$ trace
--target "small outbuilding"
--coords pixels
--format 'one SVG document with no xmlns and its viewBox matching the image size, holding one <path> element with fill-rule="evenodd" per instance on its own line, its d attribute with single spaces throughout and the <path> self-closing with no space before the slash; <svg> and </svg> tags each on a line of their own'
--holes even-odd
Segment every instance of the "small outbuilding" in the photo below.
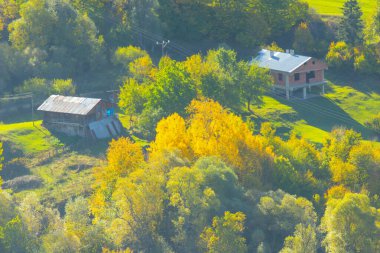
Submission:
<svg viewBox="0 0 380 253">
<path fill-rule="evenodd" d="M 313 86 L 322 86 L 322 93 L 324 93 L 326 81 L 323 73 L 329 68 L 326 63 L 318 59 L 312 57 L 299 55 L 295 54 L 294 50 L 287 50 L 285 53 L 262 49 L 256 58 L 251 61 L 257 63 L 260 67 L 269 68 L 275 82 L 273 87 L 279 89 L 285 90 L 286 98 L 290 99 L 290 93 L 298 89 L 303 89 L 303 97 L 307 99 L 307 87 L 310 91 Z"/>
<path fill-rule="evenodd" d="M 55 95 L 52 95 L 40 105 L 37 110 L 44 113 L 43 120 L 43 125 L 48 129 L 57 132 L 63 133 L 70 136 L 76 136 L 94 138 L 99 139 L 116 137 L 122 134 L 122 126 L 114 112 L 113 104 L 100 99 L 95 98 L 75 97 Z"/>
</svg>

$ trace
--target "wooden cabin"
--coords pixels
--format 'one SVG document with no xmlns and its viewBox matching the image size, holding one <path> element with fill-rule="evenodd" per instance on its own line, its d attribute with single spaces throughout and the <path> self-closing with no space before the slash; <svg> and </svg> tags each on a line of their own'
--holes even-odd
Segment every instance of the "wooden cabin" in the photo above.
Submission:
<svg viewBox="0 0 380 253">
<path fill-rule="evenodd" d="M 115 115 L 113 105 L 101 99 L 94 98 L 76 97 L 52 95 L 40 105 L 37 110 L 43 113 L 43 126 L 54 132 L 63 133 L 70 136 L 90 137 L 98 139 L 115 137 L 120 135 L 122 130 L 121 124 Z"/>
</svg>

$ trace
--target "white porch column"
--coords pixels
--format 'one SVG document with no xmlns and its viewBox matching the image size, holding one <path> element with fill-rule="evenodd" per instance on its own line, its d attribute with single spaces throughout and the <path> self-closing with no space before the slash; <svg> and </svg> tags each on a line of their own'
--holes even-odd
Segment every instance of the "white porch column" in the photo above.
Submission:
<svg viewBox="0 0 380 253">
<path fill-rule="evenodd" d="M 289 83 L 289 76 L 287 73 L 285 76 L 286 92 L 286 97 L 288 101 L 290 98 L 290 93 L 289 95 L 290 90 Z"/>
<path fill-rule="evenodd" d="M 303 98 L 306 99 L 307 97 L 307 89 L 305 86 L 303 89 Z"/>
<path fill-rule="evenodd" d="M 322 93 L 324 96 L 325 92 L 325 85 L 322 85 Z"/>
</svg>

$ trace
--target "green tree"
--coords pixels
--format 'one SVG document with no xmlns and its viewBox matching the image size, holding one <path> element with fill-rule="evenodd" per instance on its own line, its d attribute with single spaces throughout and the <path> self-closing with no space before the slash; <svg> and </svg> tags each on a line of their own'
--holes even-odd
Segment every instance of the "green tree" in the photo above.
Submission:
<svg viewBox="0 0 380 253">
<path fill-rule="evenodd" d="M 343 41 L 338 41 L 340 42 L 332 42 L 329 48 L 329 50 L 326 56 L 326 60 L 329 65 L 333 67 L 340 68 L 345 67 L 343 66 L 348 66 L 352 67 L 354 56 L 352 50 L 352 49 L 347 43 Z"/>
<path fill-rule="evenodd" d="M 120 109 L 127 115 L 129 115 L 132 123 L 132 117 L 142 113 L 144 106 L 146 102 L 146 91 L 147 87 L 143 84 L 138 84 L 135 79 L 129 78 L 120 89 L 119 100 L 118 104 Z"/>
<path fill-rule="evenodd" d="M 343 10 L 343 14 L 342 19 L 339 25 L 339 35 L 340 39 L 351 45 L 361 45 L 363 41 L 363 27 L 364 27 L 362 19 L 363 14 L 357 0 L 347 0 L 344 5 Z"/>
<path fill-rule="evenodd" d="M 262 103 L 262 97 L 267 90 L 273 85 L 273 78 L 270 73 L 269 69 L 261 68 L 256 64 L 253 63 L 249 68 L 245 62 L 239 63 L 240 70 L 242 70 L 240 78 L 241 91 L 241 95 L 246 103 L 247 103 L 247 107 L 248 111 L 251 111 L 251 103 L 258 104 Z"/>
<path fill-rule="evenodd" d="M 26 50 L 32 51 L 36 49 L 40 50 L 46 55 L 43 60 L 49 63 L 39 66 L 42 72 L 50 75 L 54 68 L 62 74 L 69 74 L 88 71 L 100 67 L 103 60 L 103 39 L 98 34 L 96 26 L 87 15 L 78 13 L 68 1 L 59 0 L 55 1 L 41 0 L 31 0 L 20 6 L 20 18 L 15 20 L 9 26 L 10 35 L 9 39 L 13 47 L 21 51 Z"/>
<path fill-rule="evenodd" d="M 315 45 L 313 36 L 309 28 L 309 25 L 305 22 L 301 22 L 303 23 L 300 23 L 295 32 L 294 40 L 293 44 L 293 48 L 300 52 L 305 54 L 308 53 L 313 53 L 315 49 Z"/>
<path fill-rule="evenodd" d="M 129 71 L 129 64 L 138 59 L 143 57 L 148 56 L 147 52 L 138 47 L 133 46 L 130 46 L 126 47 L 120 47 L 115 51 L 113 60 L 115 64 L 119 64 L 123 66 L 125 70 Z"/>
<path fill-rule="evenodd" d="M 377 223 L 380 217 L 378 210 L 371 206 L 369 197 L 363 194 L 347 193 L 341 198 L 333 198 L 329 199 L 326 206 L 326 210 L 321 222 L 321 228 L 326 234 L 323 244 L 327 252 L 378 252 L 380 249 L 380 241 L 379 237 L 380 229 Z"/>
<path fill-rule="evenodd" d="M 74 95 L 76 91 L 76 88 L 73 83 L 72 79 L 62 80 L 64 79 L 54 79 L 51 84 L 51 92 L 49 93 L 63 95 L 67 96 Z"/>
<path fill-rule="evenodd" d="M 257 224 L 265 233 L 273 251 L 279 251 L 285 238 L 293 233 L 297 224 L 311 225 L 315 227 L 317 219 L 317 215 L 314 210 L 313 204 L 305 198 L 293 196 L 286 193 L 281 190 L 277 190 L 276 192 L 269 192 L 262 196 L 257 206 L 258 224 Z"/>
<path fill-rule="evenodd" d="M 164 179 L 163 175 L 152 170 L 146 169 L 141 169 L 133 172 L 125 178 L 118 179 L 112 198 L 116 206 L 117 213 L 116 217 L 112 220 L 111 225 L 106 230 L 111 237 L 116 246 L 124 248 L 128 246 L 136 250 L 140 249 L 151 253 L 156 247 L 158 235 L 158 227 L 162 218 L 164 209 Z"/>
<path fill-rule="evenodd" d="M 171 220 L 173 225 L 174 231 L 172 238 L 176 250 L 182 252 L 192 252 L 196 251 L 196 243 L 202 231 L 206 224 L 211 210 L 218 210 L 219 202 L 213 190 L 205 184 L 205 177 L 201 170 L 196 168 L 178 167 L 171 170 L 168 175 L 169 177 L 166 185 L 169 201 L 169 205 L 173 207 L 174 211 L 171 215 Z"/>
<path fill-rule="evenodd" d="M 164 112 L 168 115 L 175 112 L 184 113 L 185 109 L 196 96 L 195 85 L 189 74 L 182 63 L 176 61 L 166 57 L 161 59 L 157 72 L 155 75 L 155 82 L 152 84 L 148 98 L 148 106 L 155 108 L 162 108 Z"/>
<path fill-rule="evenodd" d="M 316 235 L 315 228 L 311 225 L 306 226 L 302 224 L 298 224 L 295 231 L 293 236 L 289 236 L 285 239 L 284 246 L 280 253 L 316 253 L 317 251 L 317 240 Z"/>
<path fill-rule="evenodd" d="M 221 103 L 222 105 L 232 107 L 236 107 L 240 105 L 240 90 L 239 81 L 240 75 L 236 52 L 224 48 L 220 48 L 217 50 L 212 50 L 208 51 L 206 58 L 207 67 L 209 68 L 209 72 L 203 77 L 200 86 L 201 94 L 207 97 L 217 101 Z"/>
<path fill-rule="evenodd" d="M 242 253 L 247 252 L 246 240 L 243 236 L 244 228 L 245 214 L 241 212 L 233 213 L 228 212 L 225 212 L 223 217 L 214 217 L 213 220 L 212 227 L 205 228 L 203 232 L 200 237 L 201 237 L 202 242 L 209 253 L 228 252 L 233 252 Z"/>
</svg>

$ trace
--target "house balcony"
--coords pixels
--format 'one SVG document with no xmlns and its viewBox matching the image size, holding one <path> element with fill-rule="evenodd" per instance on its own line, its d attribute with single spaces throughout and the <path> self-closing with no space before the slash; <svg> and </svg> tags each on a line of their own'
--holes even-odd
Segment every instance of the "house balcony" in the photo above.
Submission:
<svg viewBox="0 0 380 253">
<path fill-rule="evenodd" d="M 289 84 L 289 90 L 291 91 L 304 88 L 310 88 L 315 86 L 319 86 L 327 84 L 327 80 L 325 80 L 321 82 L 313 82 L 301 84 Z M 276 84 L 272 87 L 279 89 L 286 90 L 286 86 L 284 85 L 278 85 Z"/>
</svg>

